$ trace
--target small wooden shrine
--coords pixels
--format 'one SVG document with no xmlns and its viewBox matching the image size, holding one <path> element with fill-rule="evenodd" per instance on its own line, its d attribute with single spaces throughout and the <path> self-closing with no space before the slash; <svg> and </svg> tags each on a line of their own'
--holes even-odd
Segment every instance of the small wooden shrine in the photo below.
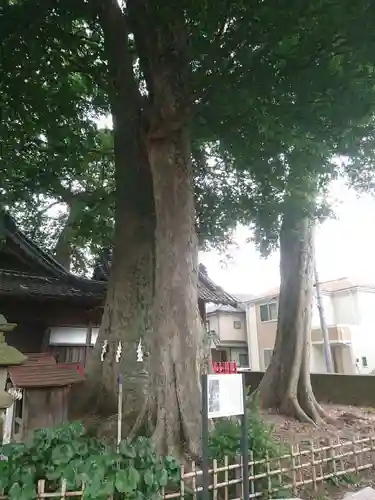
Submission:
<svg viewBox="0 0 375 500">
<path fill-rule="evenodd" d="M 22 365 L 9 367 L 7 381 L 7 390 L 12 393 L 21 395 L 14 402 L 11 409 L 11 427 L 10 436 L 11 440 L 19 442 L 24 440 L 34 429 L 52 427 L 67 421 L 68 413 L 68 402 L 70 385 L 83 382 L 84 378 L 76 367 L 63 364 L 57 364 L 53 356 L 49 353 L 28 354 L 26 361 Z"/>
</svg>

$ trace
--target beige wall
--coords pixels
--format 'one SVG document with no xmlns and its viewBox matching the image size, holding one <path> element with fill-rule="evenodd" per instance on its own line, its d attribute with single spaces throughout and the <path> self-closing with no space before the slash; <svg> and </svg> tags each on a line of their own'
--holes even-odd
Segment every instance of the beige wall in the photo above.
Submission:
<svg viewBox="0 0 375 500">
<path fill-rule="evenodd" d="M 259 365 L 260 369 L 265 369 L 266 367 L 264 363 L 264 350 L 273 349 L 276 337 L 277 325 L 277 321 L 275 320 L 261 322 L 260 313 L 260 306 L 268 302 L 264 300 L 255 304 L 256 314 L 256 319 L 259 355 Z M 345 325 L 328 326 L 329 337 L 331 341 L 341 342 L 352 340 L 352 335 L 351 328 Z M 319 327 L 312 330 L 312 343 L 316 342 L 320 344 L 322 341 L 322 333 Z M 311 368 L 312 372 L 319 372 L 323 371 L 318 359 L 312 356 L 312 364 Z M 325 362 L 324 364 L 324 372 L 325 370 Z"/>
<path fill-rule="evenodd" d="M 339 325 L 335 326 L 328 327 L 329 340 L 333 341 L 349 341 L 352 339 L 351 330 L 349 326 L 345 325 Z M 312 330 L 311 338 L 312 342 L 318 342 L 323 340 L 322 332 L 320 328 L 315 328 L 317 329 Z"/>
<path fill-rule="evenodd" d="M 209 330 L 214 331 L 220 340 L 220 344 L 216 346 L 212 345 L 212 357 L 213 361 L 232 361 L 241 366 L 249 366 L 248 358 L 246 364 L 242 363 L 244 357 L 239 355 L 245 355 L 248 357 L 247 336 L 246 323 L 246 316 L 245 312 L 236 312 L 216 311 L 207 315 L 207 320 L 209 323 Z M 234 322 L 240 322 L 241 328 L 234 328 Z"/>
<path fill-rule="evenodd" d="M 240 342 L 247 343 L 246 324 L 246 317 L 245 312 L 231 312 L 218 311 L 207 315 L 207 321 L 209 321 L 209 331 L 215 331 L 222 343 Z M 241 328 L 239 329 L 234 328 L 234 322 L 241 322 Z"/>
<path fill-rule="evenodd" d="M 260 313 L 260 306 L 266 303 L 266 301 L 256 303 L 256 317 L 258 338 L 259 360 L 260 368 L 265 370 L 264 359 L 264 349 L 273 349 L 276 337 L 277 324 L 277 320 L 273 320 L 264 322 L 261 322 Z"/>
<path fill-rule="evenodd" d="M 213 331 L 218 335 L 219 335 L 219 331 L 220 327 L 219 328 L 218 313 L 216 312 L 212 314 L 207 314 L 206 319 L 206 320 L 208 324 L 208 329 L 209 331 Z"/>
</svg>

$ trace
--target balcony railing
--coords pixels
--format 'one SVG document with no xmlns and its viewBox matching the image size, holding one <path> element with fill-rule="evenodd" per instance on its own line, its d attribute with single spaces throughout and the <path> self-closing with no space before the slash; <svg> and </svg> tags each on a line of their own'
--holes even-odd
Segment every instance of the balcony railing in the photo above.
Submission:
<svg viewBox="0 0 375 500">
<path fill-rule="evenodd" d="M 330 342 L 336 342 L 341 343 L 350 342 L 352 339 L 351 328 L 347 325 L 335 325 L 328 327 L 328 333 Z M 323 342 L 323 337 L 322 332 L 320 328 L 312 329 L 312 334 L 311 338 L 313 343 Z"/>
</svg>

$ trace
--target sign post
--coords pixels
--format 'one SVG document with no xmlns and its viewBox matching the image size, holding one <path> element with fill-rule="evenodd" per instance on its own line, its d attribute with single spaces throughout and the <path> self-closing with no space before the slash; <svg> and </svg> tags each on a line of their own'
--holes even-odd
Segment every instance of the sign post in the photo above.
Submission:
<svg viewBox="0 0 375 500">
<path fill-rule="evenodd" d="M 121 441 L 122 435 L 122 413 L 123 391 L 123 382 L 122 375 L 119 370 L 117 381 L 118 389 L 118 403 L 117 426 L 117 449 Z M 108 339 L 104 339 L 101 351 L 101 368 L 103 372 L 103 364 L 108 354 L 110 345 Z M 120 364 L 122 353 L 122 345 L 119 339 L 115 353 L 115 362 Z M 110 343 L 115 345 L 116 341 Z"/>
<path fill-rule="evenodd" d="M 242 462 L 243 494 L 243 499 L 248 500 L 249 498 L 249 466 L 248 468 L 249 460 L 248 437 L 248 423 L 247 400 L 247 396 L 245 380 L 245 375 L 243 372 L 242 377 L 242 383 L 243 403 L 242 426 L 242 439 L 241 446 L 242 458 Z"/>
<path fill-rule="evenodd" d="M 122 375 L 119 370 L 118 381 L 118 408 L 117 431 L 117 448 L 119 448 L 122 436 L 122 412 L 123 390 L 123 384 Z M 115 357 L 116 363 L 120 363 L 122 352 L 122 346 L 119 340 L 118 344 Z"/>
<path fill-rule="evenodd" d="M 203 500 L 209 500 L 209 463 L 208 454 L 209 436 L 208 419 L 236 416 L 241 416 L 242 426 L 241 451 L 242 459 L 243 495 L 244 500 L 248 500 L 249 496 L 248 451 L 248 426 L 246 402 L 246 391 L 244 381 L 244 374 L 237 374 L 237 365 L 234 363 L 214 363 L 213 367 L 215 374 L 202 375 L 202 462 L 203 484 Z"/>
<path fill-rule="evenodd" d="M 203 487 L 203 491 L 202 500 L 209 500 L 209 473 L 208 475 L 209 463 L 208 449 L 209 437 L 208 414 L 208 375 L 204 374 L 202 377 L 202 461 Z"/>
</svg>

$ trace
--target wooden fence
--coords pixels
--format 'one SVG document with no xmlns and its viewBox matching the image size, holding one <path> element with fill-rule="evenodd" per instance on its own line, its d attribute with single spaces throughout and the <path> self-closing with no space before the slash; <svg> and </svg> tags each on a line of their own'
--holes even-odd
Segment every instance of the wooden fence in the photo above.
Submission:
<svg viewBox="0 0 375 500">
<path fill-rule="evenodd" d="M 292 446 L 288 452 L 279 457 L 272 457 L 266 456 L 261 460 L 254 460 L 250 451 L 249 470 L 249 498 L 257 498 L 265 495 L 269 498 L 275 497 L 282 492 L 287 492 L 296 496 L 299 491 L 308 488 L 314 491 L 318 490 L 319 485 L 327 481 L 337 484 L 344 479 L 348 481 L 350 474 L 355 474 L 375 467 L 375 436 L 354 439 L 350 441 L 327 441 L 324 445 L 313 443 L 303 446 L 298 445 Z M 226 456 L 221 464 L 216 460 L 212 460 L 212 466 L 209 471 L 210 497 L 214 500 L 239 500 L 243 498 L 242 489 L 243 482 L 241 460 L 230 462 Z M 164 500 L 178 499 L 183 500 L 197 500 L 201 495 L 202 472 L 193 461 L 188 472 L 181 466 L 181 479 L 178 488 L 174 491 L 163 491 Z M 60 491 L 52 492 L 46 491 L 46 482 L 42 480 L 38 482 L 37 499 L 57 498 L 62 499 L 74 498 L 79 500 L 83 499 L 84 490 L 72 492 L 67 491 L 67 482 L 63 480 Z M 0 500 L 7 500 L 6 496 L 0 496 Z"/>
</svg>

